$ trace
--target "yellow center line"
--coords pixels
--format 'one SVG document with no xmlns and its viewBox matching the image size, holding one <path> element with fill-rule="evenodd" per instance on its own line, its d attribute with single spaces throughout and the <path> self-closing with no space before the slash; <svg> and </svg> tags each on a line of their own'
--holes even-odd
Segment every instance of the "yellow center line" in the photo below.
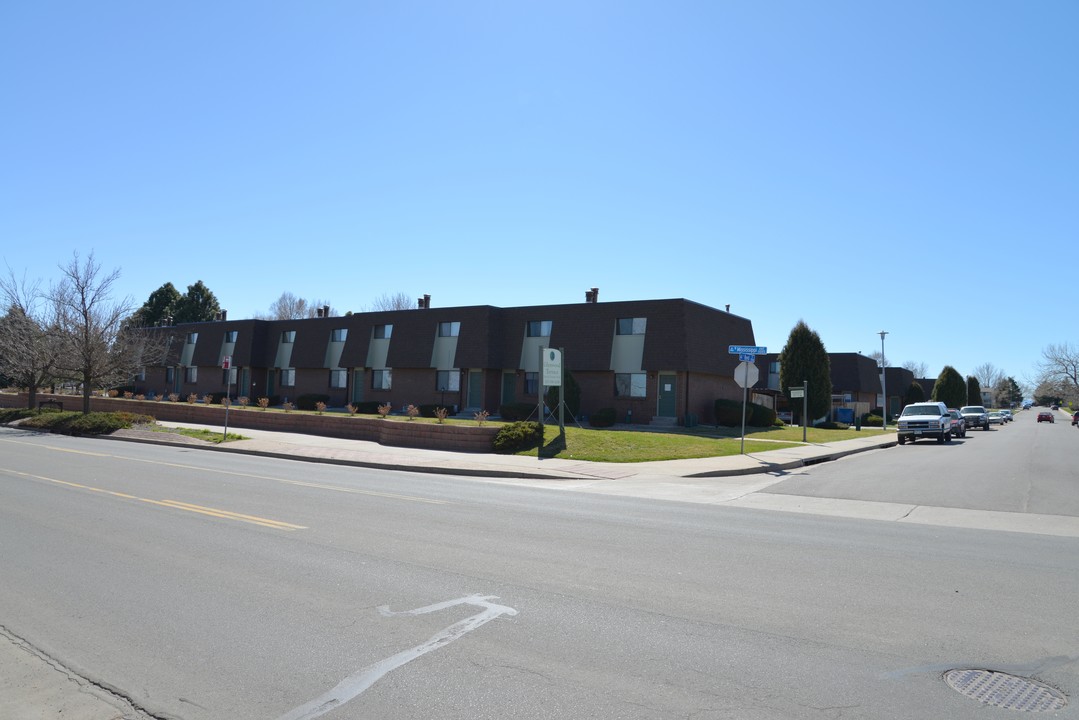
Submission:
<svg viewBox="0 0 1079 720">
<path fill-rule="evenodd" d="M 233 520 L 285 531 L 308 529 L 304 526 L 276 520 L 219 509 L 190 504 L 174 500 L 156 500 L 68 481 L 33 474 L 5 468 L 0 468 L 4 472 L 50 483 L 155 505 L 225 519 Z"/>
<path fill-rule="evenodd" d="M 361 495 L 366 495 L 407 501 L 441 505 L 450 505 L 457 504 L 452 501 L 358 489 L 332 485 L 290 480 L 284 478 L 183 464 L 129 457 L 71 449 L 16 440 L 4 440 L 0 441 L 76 454 L 150 464 L 181 469 L 215 473 L 245 478 L 267 480 L 287 484 Z"/>
</svg>

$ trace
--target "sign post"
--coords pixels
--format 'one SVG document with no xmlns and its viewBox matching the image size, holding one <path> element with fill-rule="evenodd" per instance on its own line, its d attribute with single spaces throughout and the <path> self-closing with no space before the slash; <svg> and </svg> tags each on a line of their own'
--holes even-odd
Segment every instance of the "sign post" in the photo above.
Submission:
<svg viewBox="0 0 1079 720">
<path fill-rule="evenodd" d="M 735 371 L 735 380 L 738 385 L 743 388 L 743 403 L 742 422 L 741 445 L 740 452 L 744 455 L 744 448 L 746 421 L 746 413 L 748 398 L 748 388 L 755 385 L 759 377 L 759 372 L 755 364 L 755 356 L 759 354 L 767 354 L 767 347 L 761 346 L 728 345 L 728 354 L 738 355 L 740 362 Z"/>
<path fill-rule="evenodd" d="M 225 372 L 226 378 L 226 394 L 224 399 L 225 405 L 225 415 L 224 430 L 222 442 L 227 441 L 228 415 L 231 402 L 230 398 L 231 390 L 231 355 L 225 355 L 222 362 L 222 367 Z"/>
<path fill-rule="evenodd" d="M 559 423 L 560 433 L 564 435 L 564 417 L 563 413 L 564 401 L 564 376 L 563 349 L 543 348 L 541 367 L 544 387 L 559 387 Z"/>
<path fill-rule="evenodd" d="M 807 410 L 808 381 L 804 379 L 802 387 L 792 386 L 789 389 L 791 400 L 799 398 L 803 398 L 803 413 L 802 417 L 803 437 L 803 442 L 806 442 Z"/>
</svg>

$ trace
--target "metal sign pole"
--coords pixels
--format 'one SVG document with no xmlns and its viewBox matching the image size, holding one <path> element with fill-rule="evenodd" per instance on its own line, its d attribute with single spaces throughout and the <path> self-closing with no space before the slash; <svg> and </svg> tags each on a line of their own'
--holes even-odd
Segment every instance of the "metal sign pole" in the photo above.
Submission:
<svg viewBox="0 0 1079 720">
<path fill-rule="evenodd" d="M 744 449 L 746 422 L 746 410 L 748 390 L 748 366 L 743 364 L 739 366 L 742 370 L 743 376 L 743 401 L 742 424 L 740 454 L 744 454 Z"/>
<path fill-rule="evenodd" d="M 564 348 L 560 348 L 559 351 L 561 356 L 560 361 L 560 377 L 559 398 L 559 421 L 560 435 L 565 436 L 564 418 L 565 398 L 566 385 L 565 382 L 565 353 Z"/>
<path fill-rule="evenodd" d="M 803 380 L 803 416 L 802 420 L 803 432 L 803 443 L 807 442 L 808 402 L 808 380 Z"/>
<path fill-rule="evenodd" d="M 231 401 L 230 402 L 231 386 L 231 355 L 225 360 L 226 384 L 225 409 L 225 418 L 222 442 L 227 441 L 228 418 Z"/>
</svg>

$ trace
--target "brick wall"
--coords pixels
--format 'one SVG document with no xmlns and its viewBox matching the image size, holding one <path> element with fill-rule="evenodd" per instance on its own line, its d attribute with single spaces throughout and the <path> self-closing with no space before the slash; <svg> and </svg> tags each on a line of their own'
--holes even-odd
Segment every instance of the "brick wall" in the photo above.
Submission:
<svg viewBox="0 0 1079 720">
<path fill-rule="evenodd" d="M 267 412 L 254 408 L 243 409 L 235 406 L 228 413 L 229 428 L 246 428 L 307 434 L 375 442 L 390 446 L 466 452 L 491 452 L 494 437 L 500 429 L 496 426 L 455 425 L 330 414 Z M 123 411 L 149 415 L 159 420 L 200 424 L 223 425 L 225 417 L 224 407 L 163 401 L 157 402 L 91 397 L 91 411 Z M 62 402 L 65 410 L 81 410 L 82 396 L 38 394 L 38 401 L 55 400 Z M 0 393 L 0 407 L 25 408 L 28 402 L 27 394 Z"/>
</svg>

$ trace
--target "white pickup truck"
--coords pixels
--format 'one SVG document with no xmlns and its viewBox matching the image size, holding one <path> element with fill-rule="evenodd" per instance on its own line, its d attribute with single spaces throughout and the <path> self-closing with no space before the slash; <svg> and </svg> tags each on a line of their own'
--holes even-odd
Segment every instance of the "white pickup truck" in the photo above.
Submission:
<svg viewBox="0 0 1079 720">
<path fill-rule="evenodd" d="M 924 402 L 907 405 L 898 419 L 898 443 L 902 445 L 909 441 L 913 443 L 919 438 L 928 437 L 933 437 L 940 443 L 951 442 L 953 432 L 952 427 L 953 419 L 944 402 Z"/>
</svg>

